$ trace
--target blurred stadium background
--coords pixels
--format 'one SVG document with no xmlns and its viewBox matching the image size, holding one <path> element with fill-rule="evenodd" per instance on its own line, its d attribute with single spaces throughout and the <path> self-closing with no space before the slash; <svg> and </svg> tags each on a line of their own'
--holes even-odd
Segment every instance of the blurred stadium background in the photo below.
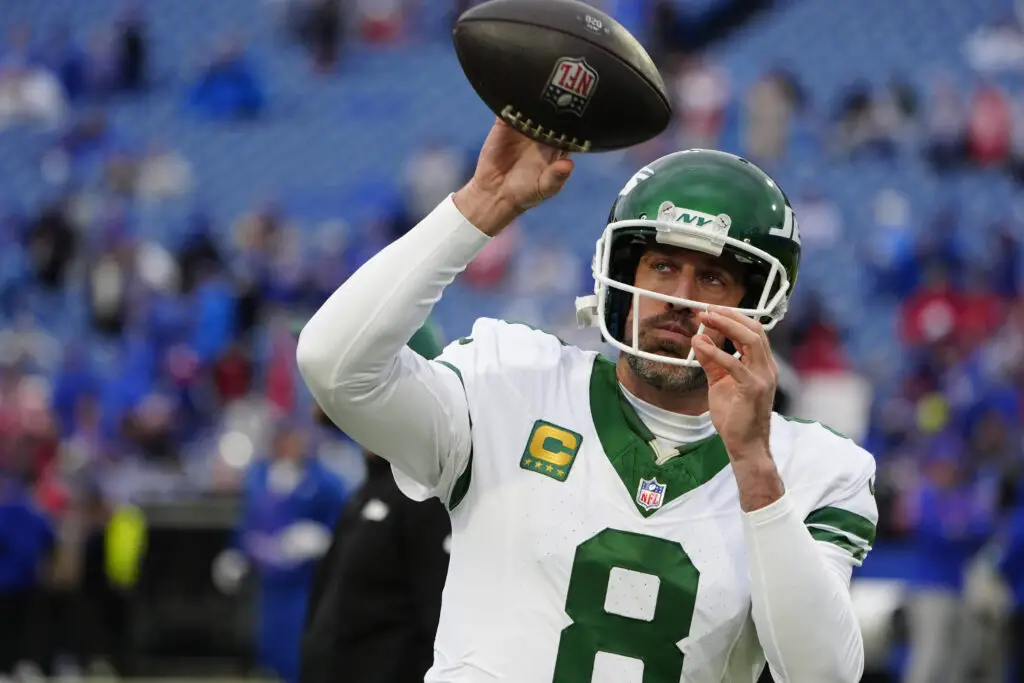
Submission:
<svg viewBox="0 0 1024 683">
<path fill-rule="evenodd" d="M 465 82 L 451 48 L 449 29 L 464 0 L 0 0 L 0 513 L 0 638 L 16 668 L 0 672 L 26 681 L 45 676 L 205 677 L 258 675 L 252 664 L 253 592 L 224 593 L 211 580 L 211 563 L 232 541 L 245 471 L 268 455 L 277 420 L 305 433 L 309 449 L 354 490 L 364 475 L 358 448 L 319 423 L 294 366 L 294 330 L 345 277 L 467 179 L 492 117 Z M 1021 249 L 1024 238 L 1024 4 L 1005 0 L 593 0 L 643 38 L 675 93 L 678 119 L 660 139 L 626 152 L 578 159 L 578 172 L 560 198 L 529 214 L 482 253 L 439 305 L 435 319 L 447 340 L 463 334 L 479 314 L 528 321 L 581 345 L 600 347 L 594 333 L 574 330 L 573 298 L 591 288 L 590 257 L 614 195 L 637 166 L 665 152 L 692 146 L 716 147 L 749 156 L 775 176 L 796 205 L 806 254 L 793 308 L 772 339 L 787 368 L 785 391 L 789 412 L 830 423 L 875 453 L 882 520 L 877 545 L 853 583 L 873 679 L 900 681 L 922 628 L 951 629 L 945 642 L 961 646 L 965 680 L 1012 681 L 1008 661 L 1024 647 L 1018 597 L 1024 594 L 1024 565 L 1018 565 L 1024 362 Z M 33 499 L 52 544 L 12 543 L 22 492 Z M 907 609 L 916 595 L 931 595 L 940 609 L 923 621 Z"/>
</svg>

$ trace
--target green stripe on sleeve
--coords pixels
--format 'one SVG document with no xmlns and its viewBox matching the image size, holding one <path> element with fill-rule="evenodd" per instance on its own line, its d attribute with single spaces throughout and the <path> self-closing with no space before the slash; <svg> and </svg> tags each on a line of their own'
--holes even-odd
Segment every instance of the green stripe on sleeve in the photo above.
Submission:
<svg viewBox="0 0 1024 683">
<path fill-rule="evenodd" d="M 812 538 L 817 541 L 830 543 L 848 552 L 858 561 L 863 561 L 867 554 L 867 549 L 856 545 L 845 535 L 811 527 L 809 530 Z"/>
<path fill-rule="evenodd" d="M 868 545 L 872 545 L 875 539 L 876 527 L 872 521 L 855 513 L 837 507 L 825 507 L 811 512 L 805 520 L 805 526 L 815 526 L 830 527 L 865 541 Z"/>
</svg>

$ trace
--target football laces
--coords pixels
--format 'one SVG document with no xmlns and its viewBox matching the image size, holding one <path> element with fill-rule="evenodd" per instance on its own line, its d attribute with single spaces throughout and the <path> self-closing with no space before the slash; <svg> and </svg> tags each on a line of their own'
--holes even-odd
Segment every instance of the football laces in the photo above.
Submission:
<svg viewBox="0 0 1024 683">
<path fill-rule="evenodd" d="M 542 126 L 533 122 L 533 121 L 511 105 L 506 105 L 501 112 L 502 120 L 526 135 L 542 143 L 561 148 L 572 152 L 585 153 L 590 151 L 593 143 L 589 140 L 581 140 Z"/>
</svg>

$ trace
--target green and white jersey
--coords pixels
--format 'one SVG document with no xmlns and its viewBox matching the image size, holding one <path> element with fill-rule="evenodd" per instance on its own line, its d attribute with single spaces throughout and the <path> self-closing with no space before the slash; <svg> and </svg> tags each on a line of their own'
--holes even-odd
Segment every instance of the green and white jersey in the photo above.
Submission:
<svg viewBox="0 0 1024 683">
<path fill-rule="evenodd" d="M 526 326 L 481 318 L 468 336 L 451 344 L 437 360 L 459 376 L 468 399 L 472 452 L 443 463 L 440 483 L 429 490 L 395 470 L 400 486 L 413 498 L 437 495 L 449 505 L 453 528 L 450 566 L 429 682 L 462 683 L 501 680 L 529 683 L 706 683 L 755 681 L 766 663 L 751 617 L 750 577 L 736 483 L 721 439 L 715 436 L 681 447 L 680 454 L 657 466 L 650 443 L 652 436 L 620 392 L 613 363 Z M 860 564 L 873 542 L 877 513 L 872 491 L 873 458 L 851 441 L 815 423 L 797 422 L 775 415 L 772 422 L 771 449 L 787 490 L 812 536 L 852 565 Z"/>
</svg>

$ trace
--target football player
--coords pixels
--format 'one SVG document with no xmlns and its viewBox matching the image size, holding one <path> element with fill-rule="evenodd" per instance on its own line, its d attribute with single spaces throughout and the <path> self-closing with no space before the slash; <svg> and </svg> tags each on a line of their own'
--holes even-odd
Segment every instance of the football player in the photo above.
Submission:
<svg viewBox="0 0 1024 683">
<path fill-rule="evenodd" d="M 864 649 L 849 595 L 850 574 L 870 550 L 877 519 L 873 458 L 856 444 L 820 425 L 789 420 L 771 411 L 777 371 L 765 332 L 782 318 L 797 278 L 801 242 L 787 197 L 767 174 L 746 160 L 717 151 L 693 150 L 667 155 L 636 173 L 615 200 L 594 257 L 595 295 L 578 300 L 579 315 L 621 352 L 615 363 L 523 325 L 483 318 L 432 362 L 404 348 L 446 288 L 486 243 L 522 213 L 557 194 L 574 169 L 567 156 L 530 140 L 498 121 L 483 146 L 473 178 L 406 235 L 376 255 L 332 295 L 301 333 L 297 355 L 302 374 L 323 410 L 348 434 L 389 461 L 402 490 L 412 498 L 438 497 L 450 511 L 454 536 L 433 665 L 425 680 L 433 682 L 686 683 L 756 680 L 767 663 L 778 683 L 852 683 L 861 677 Z"/>
</svg>

